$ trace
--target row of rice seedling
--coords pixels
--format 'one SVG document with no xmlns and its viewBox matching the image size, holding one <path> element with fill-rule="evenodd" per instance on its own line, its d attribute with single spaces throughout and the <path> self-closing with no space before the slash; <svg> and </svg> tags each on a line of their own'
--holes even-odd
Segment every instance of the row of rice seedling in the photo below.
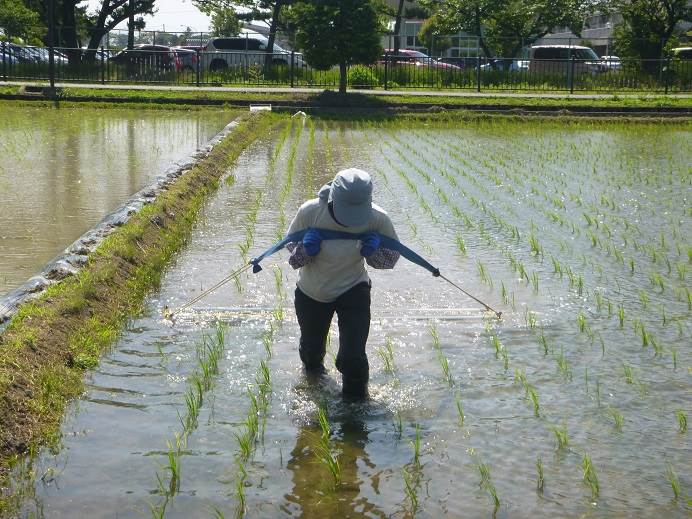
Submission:
<svg viewBox="0 0 692 519">
<path fill-rule="evenodd" d="M 540 246 L 534 241 L 531 245 L 532 250 L 536 252 L 540 250 Z M 537 282 L 536 284 L 537 279 L 535 275 L 531 277 L 531 281 L 535 288 L 537 284 Z M 580 284 L 579 282 L 579 286 L 581 289 L 581 283 L 583 283 L 579 277 Z M 554 263 L 558 265 L 559 265 L 555 259 L 553 256 Z M 573 278 L 571 275 L 570 278 L 571 283 L 573 283 Z M 528 276 L 527 275 L 527 280 L 529 280 Z M 569 269 L 568 272 L 570 272 Z"/>
<path fill-rule="evenodd" d="M 582 320 L 578 320 L 578 324 L 582 333 L 587 333 L 591 328 L 586 320 L 586 316 L 584 316 Z M 592 477 L 595 471 L 588 470 L 588 466 L 585 470 L 585 479 L 591 486 L 595 481 L 597 485 L 597 478 Z M 534 245 L 532 248 L 534 253 L 537 254 L 538 252 L 538 247 Z M 619 420 L 615 418 L 617 415 L 613 413 L 614 420 L 617 424 Z M 593 467 L 589 459 L 589 463 L 586 464 Z M 592 336 L 595 337 L 595 333 L 592 332 Z M 612 307 L 612 303 L 610 306 Z"/>
<path fill-rule="evenodd" d="M 218 322 L 214 338 L 203 334 L 201 342 L 196 345 L 196 365 L 192 373 L 187 379 L 187 386 L 184 398 L 186 408 L 183 413 L 178 412 L 178 416 L 181 423 L 181 432 L 175 432 L 173 440 L 166 440 L 167 452 L 167 465 L 161 467 L 163 476 L 157 471 L 158 492 L 163 498 L 158 502 L 150 505 L 150 510 L 153 517 L 163 517 L 170 500 L 180 491 L 182 475 L 182 456 L 187 447 L 188 439 L 197 428 L 199 414 L 204 401 L 205 394 L 212 390 L 215 379 L 219 372 L 219 362 L 225 348 L 225 337 L 226 329 Z"/>
</svg>

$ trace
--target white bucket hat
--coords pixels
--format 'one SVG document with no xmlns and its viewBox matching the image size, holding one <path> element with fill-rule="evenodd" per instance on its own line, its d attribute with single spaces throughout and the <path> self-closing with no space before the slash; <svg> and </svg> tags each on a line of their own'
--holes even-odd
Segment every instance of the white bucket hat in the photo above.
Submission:
<svg viewBox="0 0 692 519">
<path fill-rule="evenodd" d="M 346 226 L 361 226 L 369 221 L 372 211 L 372 181 L 370 175 L 365 171 L 355 168 L 350 168 L 338 172 L 331 184 L 328 201 L 332 203 L 334 215 L 338 222 Z"/>
</svg>

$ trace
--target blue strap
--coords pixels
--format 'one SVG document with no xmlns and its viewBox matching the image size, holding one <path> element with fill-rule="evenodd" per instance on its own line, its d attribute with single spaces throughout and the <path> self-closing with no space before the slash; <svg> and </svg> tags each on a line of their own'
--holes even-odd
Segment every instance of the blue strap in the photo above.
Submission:
<svg viewBox="0 0 692 519">
<path fill-rule="evenodd" d="M 305 234 L 310 230 L 315 230 L 319 232 L 323 240 L 347 239 L 348 240 L 361 240 L 366 237 L 368 233 L 352 233 L 341 231 L 326 229 L 319 229 L 307 228 L 288 235 L 261 254 L 250 261 L 253 266 L 253 274 L 262 270 L 260 263 L 263 259 L 279 251 L 289 243 L 297 243 L 301 242 Z M 384 235 L 378 234 L 381 246 L 388 249 L 397 251 L 405 258 L 429 271 L 436 277 L 440 275 L 440 271 L 417 253 L 410 249 L 400 242 Z"/>
</svg>

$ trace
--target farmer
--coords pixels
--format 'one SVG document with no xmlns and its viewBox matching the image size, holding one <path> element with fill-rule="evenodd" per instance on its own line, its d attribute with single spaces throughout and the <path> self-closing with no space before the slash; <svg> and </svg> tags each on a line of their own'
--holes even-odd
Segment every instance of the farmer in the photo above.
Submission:
<svg viewBox="0 0 692 519">
<path fill-rule="evenodd" d="M 339 349 L 336 360 L 336 366 L 342 376 L 344 398 L 351 400 L 365 399 L 370 369 L 365 349 L 370 325 L 371 283 L 364 262 L 376 269 L 392 269 L 399 258 L 399 252 L 380 247 L 380 234 L 398 240 L 389 216 L 379 206 L 372 204 L 372 180 L 367 172 L 351 168 L 338 172 L 333 181 L 320 189 L 318 198 L 307 201 L 299 209 L 288 230 L 289 234 L 309 228 L 302 241 L 286 245 L 291 253 L 289 263 L 295 269 L 300 269 L 295 294 L 295 307 L 301 332 L 299 352 L 307 375 L 317 375 L 325 372 L 323 361 L 325 354 L 327 336 L 334 313 L 338 315 L 339 337 Z M 366 235 L 359 240 L 325 239 L 319 229 L 342 231 Z"/>
</svg>

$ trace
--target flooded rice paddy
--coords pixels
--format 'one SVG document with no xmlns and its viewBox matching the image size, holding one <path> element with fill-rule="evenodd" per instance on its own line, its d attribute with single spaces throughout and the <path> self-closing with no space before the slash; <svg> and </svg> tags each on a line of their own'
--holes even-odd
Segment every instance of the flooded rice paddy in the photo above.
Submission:
<svg viewBox="0 0 692 519">
<path fill-rule="evenodd" d="M 248 149 L 203 212 L 190 242 L 165 275 L 161 290 L 149 298 L 145 314 L 134 320 L 88 380 L 88 390 L 65 418 L 61 449 L 44 452 L 18 472 L 18 491 L 25 495 L 24 516 L 80 517 L 442 517 L 684 517 L 692 505 L 692 443 L 684 421 L 691 414 L 692 366 L 689 279 L 692 259 L 690 197 L 691 129 L 681 126 L 489 122 L 421 125 L 417 127 L 325 123 L 308 119 L 304 127 L 298 121 Z M 466 289 L 503 312 L 502 322 L 483 314 L 476 303 L 426 271 L 402 259 L 393 271 L 373 272 L 373 317 L 368 348 L 371 367 L 370 401 L 361 404 L 343 403 L 333 357 L 337 336 L 333 325 L 328 356 L 329 376 L 312 382 L 302 374 L 297 352 L 299 332 L 291 303 L 295 277 L 284 252 L 265 261 L 265 270 L 230 283 L 184 313 L 172 324 L 161 317 L 164 304 L 176 308 L 270 245 L 285 231 L 296 209 L 341 167 L 365 168 L 374 175 L 376 202 L 389 211 L 401 239 Z"/>
<path fill-rule="evenodd" d="M 165 170 L 172 162 L 185 158 L 210 139 L 231 120 L 232 115 L 222 111 L 203 111 L 199 112 L 67 109 L 51 109 L 2 105 L 0 112 L 0 296 L 19 286 L 82 234 Z"/>
</svg>

